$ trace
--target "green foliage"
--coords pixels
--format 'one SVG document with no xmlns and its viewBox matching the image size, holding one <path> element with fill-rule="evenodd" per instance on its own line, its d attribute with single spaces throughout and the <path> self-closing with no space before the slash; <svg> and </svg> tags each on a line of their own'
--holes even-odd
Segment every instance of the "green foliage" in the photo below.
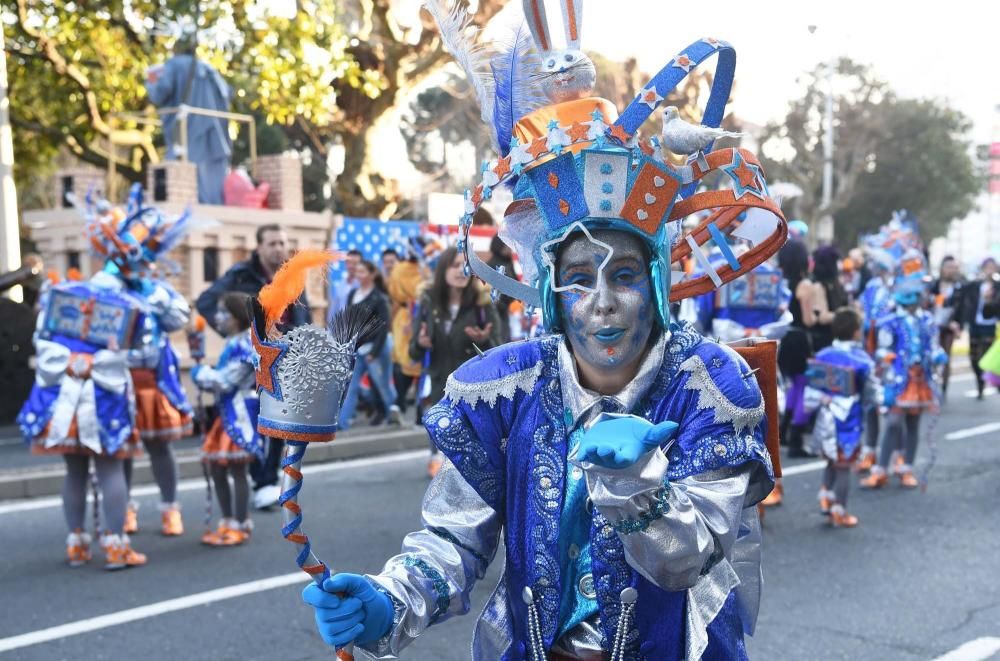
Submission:
<svg viewBox="0 0 1000 661">
<path fill-rule="evenodd" d="M 140 0 L 81 3 L 63 0 L 1 0 L 0 9 L 4 25 L 10 84 L 11 121 L 14 128 L 18 183 L 23 186 L 44 170 L 58 147 L 64 147 L 81 159 L 104 168 L 109 155 L 107 142 L 112 130 L 131 129 L 132 154 L 116 163 L 120 171 L 133 180 L 141 179 L 143 168 L 154 152 L 153 129 L 113 119 L 117 112 L 145 112 L 152 115 L 143 84 L 146 68 L 169 58 L 175 39 L 164 28 L 197 15 L 199 55 L 219 69 L 236 91 L 234 110 L 252 110 L 269 123 L 288 124 L 296 120 L 320 127 L 332 123 L 335 98 L 331 83 L 335 80 L 368 96 L 376 96 L 382 84 L 376 72 L 364 71 L 346 51 L 349 42 L 337 22 L 338 0 L 299 0 L 294 18 L 264 14 L 255 0 L 206 1 Z"/>
<path fill-rule="evenodd" d="M 785 205 L 786 214 L 813 223 L 827 213 L 835 219 L 835 241 L 845 248 L 855 244 L 858 236 L 885 223 L 893 210 L 907 208 L 919 218 L 925 242 L 946 232 L 949 221 L 970 211 L 982 183 L 969 154 L 968 132 L 972 126 L 967 118 L 941 101 L 899 99 L 886 82 L 877 78 L 869 68 L 842 57 L 830 81 L 822 65 L 803 77 L 803 96 L 790 102 L 785 121 L 767 126 L 761 139 L 763 162 L 770 181 L 786 181 L 799 185 L 804 194 Z M 821 208 L 823 168 L 823 116 L 826 94 L 830 84 L 834 92 L 833 196 L 829 208 Z"/>
<path fill-rule="evenodd" d="M 885 107 L 885 136 L 868 168 L 859 178 L 855 191 L 847 205 L 835 215 L 838 239 L 848 245 L 856 244 L 857 234 L 872 232 L 886 222 L 893 210 L 905 208 L 913 213 L 919 220 L 921 232 L 925 241 L 946 234 L 950 220 L 963 217 L 973 209 L 976 195 L 983 188 L 983 179 L 969 156 L 970 145 L 967 137 L 972 123 L 962 114 L 939 101 L 925 100 L 899 100 Z"/>
</svg>

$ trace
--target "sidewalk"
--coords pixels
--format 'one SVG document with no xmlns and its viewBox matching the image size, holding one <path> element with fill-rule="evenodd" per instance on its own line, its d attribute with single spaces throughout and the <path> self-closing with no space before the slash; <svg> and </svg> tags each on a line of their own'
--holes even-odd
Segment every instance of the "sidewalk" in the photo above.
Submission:
<svg viewBox="0 0 1000 661">
<path fill-rule="evenodd" d="M 16 426 L 0 426 L 0 501 L 54 495 L 61 492 L 65 472 L 62 460 L 57 456 L 34 456 L 21 443 Z M 305 464 L 321 463 L 407 450 L 428 448 L 428 438 L 424 428 L 405 423 L 401 426 L 383 426 L 375 427 L 361 425 L 341 434 L 332 442 L 311 444 L 304 460 Z M 199 458 L 200 438 L 190 437 L 176 442 L 175 447 L 180 479 L 203 476 Z M 153 482 L 148 459 L 143 457 L 136 460 L 133 475 L 134 485 L 149 484 Z"/>
</svg>

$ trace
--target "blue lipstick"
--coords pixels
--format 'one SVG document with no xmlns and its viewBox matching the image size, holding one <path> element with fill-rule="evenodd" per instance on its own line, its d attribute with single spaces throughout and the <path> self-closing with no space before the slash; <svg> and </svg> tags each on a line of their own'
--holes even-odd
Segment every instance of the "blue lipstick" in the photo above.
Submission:
<svg viewBox="0 0 1000 661">
<path fill-rule="evenodd" d="M 613 344 L 622 338 L 625 333 L 625 329 L 612 327 L 603 329 L 593 334 L 599 342 L 606 344 Z"/>
</svg>

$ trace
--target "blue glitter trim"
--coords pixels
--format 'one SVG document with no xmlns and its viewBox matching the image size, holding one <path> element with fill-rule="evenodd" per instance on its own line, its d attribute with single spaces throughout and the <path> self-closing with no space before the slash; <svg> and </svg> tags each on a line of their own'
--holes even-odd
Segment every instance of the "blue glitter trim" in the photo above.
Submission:
<svg viewBox="0 0 1000 661">
<path fill-rule="evenodd" d="M 665 479 L 662 485 L 657 491 L 652 507 L 635 518 L 627 518 L 612 524 L 612 527 L 618 532 L 622 534 L 631 534 L 647 530 L 650 524 L 658 519 L 662 518 L 663 515 L 669 508 L 667 501 L 670 491 L 670 486 L 669 481 Z"/>
<path fill-rule="evenodd" d="M 609 182 L 604 182 L 602 185 L 602 192 L 606 194 L 611 194 L 613 191 L 613 185 Z"/>
<path fill-rule="evenodd" d="M 763 439 L 762 429 L 764 424 L 760 424 L 753 431 L 740 434 L 726 433 L 705 437 L 703 441 L 690 451 L 686 452 L 676 444 L 670 447 L 667 452 L 669 463 L 667 474 L 669 480 L 675 481 L 705 472 L 730 467 L 738 467 L 750 461 L 760 461 L 766 468 L 769 476 L 773 476 L 773 467 Z"/>
<path fill-rule="evenodd" d="M 423 560 L 414 556 L 407 556 L 404 561 L 404 566 L 415 568 L 426 578 L 432 582 L 433 589 L 437 597 L 436 602 L 436 609 L 431 618 L 430 623 L 434 624 L 442 617 L 447 614 L 450 604 L 450 590 L 447 582 L 440 573 Z"/>
<path fill-rule="evenodd" d="M 453 534 L 444 528 L 430 527 L 428 531 L 446 541 L 462 549 L 470 554 L 485 566 L 489 564 L 489 560 L 484 556 L 462 542 Z"/>
</svg>

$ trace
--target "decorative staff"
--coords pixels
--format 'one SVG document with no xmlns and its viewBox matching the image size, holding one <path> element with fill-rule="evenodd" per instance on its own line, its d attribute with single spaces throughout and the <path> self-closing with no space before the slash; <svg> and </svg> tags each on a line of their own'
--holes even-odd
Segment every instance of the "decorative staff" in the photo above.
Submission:
<svg viewBox="0 0 1000 661">
<path fill-rule="evenodd" d="M 321 587 L 330 574 L 328 566 L 315 555 L 308 537 L 301 528 L 303 517 L 298 497 L 303 485 L 301 465 L 308 442 L 329 442 L 335 438 L 341 405 L 353 373 L 357 346 L 367 341 L 379 327 L 379 321 L 366 309 L 355 306 L 336 314 L 328 329 L 314 325 L 301 326 L 282 332 L 281 318 L 288 306 L 296 302 L 304 290 L 310 268 L 329 265 L 337 256 L 332 251 L 302 250 L 277 271 L 272 282 L 261 290 L 258 300 L 251 300 L 251 337 L 256 354 L 255 361 L 260 403 L 258 430 L 261 435 L 285 440 L 286 446 L 282 466 L 280 505 L 283 517 L 282 535 L 297 546 L 296 563 Z M 338 650 L 337 656 L 344 661 L 353 660 L 350 647 Z"/>
</svg>

